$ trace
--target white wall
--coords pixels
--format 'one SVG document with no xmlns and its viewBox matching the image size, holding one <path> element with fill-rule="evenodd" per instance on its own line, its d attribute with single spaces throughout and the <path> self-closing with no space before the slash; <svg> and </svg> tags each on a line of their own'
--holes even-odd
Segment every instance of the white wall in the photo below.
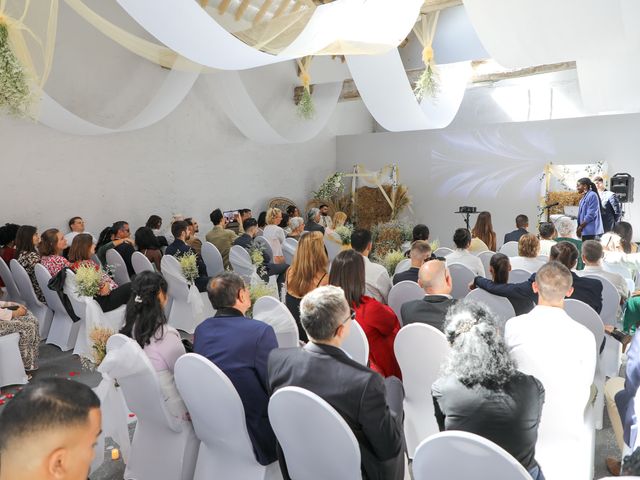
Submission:
<svg viewBox="0 0 640 480">
<path fill-rule="evenodd" d="M 335 135 L 327 130 L 313 141 L 300 145 L 265 146 L 248 141 L 212 103 L 208 95 L 210 87 L 204 75 L 178 109 L 158 124 L 136 132 L 94 137 L 72 136 L 26 121 L 0 116 L 0 166 L 3 178 L 0 184 L 0 222 L 37 224 L 41 231 L 52 226 L 63 227 L 70 216 L 79 215 L 85 218 L 88 230 L 95 233 L 115 220 L 127 219 L 134 228 L 142 224 L 150 214 L 159 214 L 167 222 L 172 213 L 196 216 L 205 232 L 210 226 L 208 215 L 212 209 L 252 208 L 256 214 L 263 209 L 267 200 L 275 196 L 286 196 L 304 206 L 310 192 L 335 170 Z M 136 114 L 154 94 L 168 72 L 123 50 L 79 19 L 63 2 L 54 68 L 46 90 L 60 102 L 75 113 L 107 126 L 114 126 Z M 264 105 L 290 100 L 292 92 L 288 85 L 281 86 L 276 80 L 290 73 L 286 66 L 246 73 L 263 79 L 257 103 Z M 91 5 L 116 22 L 142 35 L 140 29 L 120 11 L 116 3 L 91 1 Z"/>
<path fill-rule="evenodd" d="M 491 211 L 495 228 L 501 242 L 503 234 L 513 229 L 513 220 L 518 213 L 526 213 L 533 224 L 536 218 L 540 177 L 545 163 L 552 162 L 556 164 L 591 163 L 604 159 L 609 165 L 609 173 L 626 172 L 635 177 L 640 177 L 640 137 L 637 133 L 640 128 L 640 115 L 627 115 L 489 125 L 475 128 L 453 126 L 441 131 L 433 131 L 398 133 L 383 133 L 338 137 L 337 150 L 338 169 L 349 172 L 355 163 L 362 163 L 372 170 L 393 162 L 398 162 L 401 182 L 406 184 L 413 199 L 414 220 L 426 223 L 433 230 L 432 238 L 439 238 L 444 246 L 452 244 L 451 237 L 454 229 L 463 225 L 461 216 L 452 213 L 464 204 Z M 636 203 L 629 206 L 627 217 L 636 227 L 635 237 L 640 237 L 640 209 Z"/>
</svg>

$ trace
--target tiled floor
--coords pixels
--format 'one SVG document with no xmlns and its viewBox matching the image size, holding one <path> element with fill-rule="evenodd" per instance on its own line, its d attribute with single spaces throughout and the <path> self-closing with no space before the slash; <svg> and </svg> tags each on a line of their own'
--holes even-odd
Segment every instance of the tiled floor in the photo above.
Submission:
<svg viewBox="0 0 640 480">
<path fill-rule="evenodd" d="M 62 352 L 55 346 L 42 344 L 40 351 L 39 369 L 34 375 L 34 379 L 54 376 L 68 378 L 82 382 L 92 387 L 97 386 L 100 380 L 100 375 L 95 372 L 90 372 L 82 369 L 79 359 L 70 352 Z M 607 455 L 617 455 L 618 453 L 612 428 L 605 410 L 604 428 L 596 435 L 595 478 L 597 479 L 608 475 L 604 461 Z M 91 480 L 122 480 L 124 471 L 124 465 L 121 459 L 116 461 L 111 460 L 111 454 L 110 449 L 113 445 L 110 439 L 106 440 L 105 463 L 90 476 Z M 2 394 L 15 393 L 19 388 L 13 387 L 2 390 Z"/>
</svg>

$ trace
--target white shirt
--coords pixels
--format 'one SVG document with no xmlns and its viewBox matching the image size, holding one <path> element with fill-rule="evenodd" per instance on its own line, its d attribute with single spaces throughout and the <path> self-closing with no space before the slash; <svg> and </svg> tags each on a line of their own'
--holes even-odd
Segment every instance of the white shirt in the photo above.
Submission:
<svg viewBox="0 0 640 480">
<path fill-rule="evenodd" d="M 557 243 L 556 241 L 552 240 L 540 239 L 540 248 L 539 255 L 550 256 L 550 251 L 551 247 Z"/>
<path fill-rule="evenodd" d="M 607 279 L 614 285 L 622 298 L 625 299 L 629 297 L 629 288 L 627 282 L 620 274 L 604 270 L 601 266 L 593 266 L 585 265 L 583 270 L 575 272 L 580 276 L 594 274 Z"/>
<path fill-rule="evenodd" d="M 68 246 L 70 247 L 72 243 L 74 238 L 81 233 L 85 233 L 91 235 L 93 239 L 93 243 L 97 243 L 95 237 L 88 232 L 72 232 L 74 231 L 67 233 L 64 237 L 67 242 Z"/>
<path fill-rule="evenodd" d="M 477 276 L 485 276 L 485 271 L 481 260 L 476 256 L 465 249 L 457 249 L 445 257 L 447 266 L 449 266 L 454 263 L 461 264 L 467 267 Z"/>
<path fill-rule="evenodd" d="M 363 255 L 365 266 L 365 280 L 366 282 L 365 295 L 372 297 L 386 305 L 389 292 L 392 286 L 392 282 L 386 269 L 384 266 L 371 262 L 367 257 Z"/>
<path fill-rule="evenodd" d="M 276 225 L 266 225 L 263 232 L 263 236 L 269 243 L 271 247 L 274 257 L 283 257 L 282 245 L 286 238 L 286 236 L 283 229 Z"/>
<path fill-rule="evenodd" d="M 524 257 L 520 256 L 510 257 L 511 270 L 520 269 L 527 271 L 531 273 L 535 273 L 545 262 L 537 258 Z"/>
<path fill-rule="evenodd" d="M 328 215 L 322 215 L 320 216 L 320 220 L 318 223 L 324 227 L 326 229 L 333 229 L 333 223 L 332 218 Z"/>
</svg>

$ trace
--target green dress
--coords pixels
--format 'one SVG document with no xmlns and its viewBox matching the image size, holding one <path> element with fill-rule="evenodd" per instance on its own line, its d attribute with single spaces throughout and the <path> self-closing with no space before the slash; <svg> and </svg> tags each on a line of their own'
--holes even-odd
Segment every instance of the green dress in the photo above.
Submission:
<svg viewBox="0 0 640 480">
<path fill-rule="evenodd" d="M 582 246 L 582 241 L 577 239 L 571 238 L 570 238 L 559 237 L 555 239 L 557 243 L 558 242 L 564 241 L 569 242 L 575 245 L 578 250 L 579 255 L 578 256 L 578 260 L 576 269 L 579 270 L 583 270 L 584 266 L 584 264 L 582 260 L 581 250 Z"/>
</svg>

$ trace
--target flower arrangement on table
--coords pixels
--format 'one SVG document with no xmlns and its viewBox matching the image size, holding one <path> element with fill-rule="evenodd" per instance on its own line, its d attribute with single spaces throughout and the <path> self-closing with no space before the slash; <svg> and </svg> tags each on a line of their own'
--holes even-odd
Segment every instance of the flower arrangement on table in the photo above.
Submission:
<svg viewBox="0 0 640 480">
<path fill-rule="evenodd" d="M 346 246 L 351 244 L 351 236 L 353 232 L 353 226 L 348 224 L 344 225 L 336 228 L 334 231 L 340 239 L 342 246 Z"/>
<path fill-rule="evenodd" d="M 105 327 L 96 326 L 89 332 L 89 338 L 92 344 L 91 347 L 91 356 L 89 357 L 81 356 L 81 363 L 84 368 L 88 370 L 93 371 L 101 364 L 105 357 L 107 352 L 106 349 L 107 342 L 110 337 L 116 333 L 113 330 Z"/>
<path fill-rule="evenodd" d="M 103 281 L 103 273 L 101 268 L 97 265 L 88 262 L 84 262 L 77 265 L 75 263 L 72 267 L 75 271 L 76 293 L 81 296 L 95 297 L 99 294 Z"/>
<path fill-rule="evenodd" d="M 181 269 L 183 275 L 187 281 L 190 285 L 194 284 L 196 278 L 198 278 L 199 274 L 197 262 L 197 257 L 195 252 L 189 252 L 177 257 L 179 262 Z"/>
</svg>

